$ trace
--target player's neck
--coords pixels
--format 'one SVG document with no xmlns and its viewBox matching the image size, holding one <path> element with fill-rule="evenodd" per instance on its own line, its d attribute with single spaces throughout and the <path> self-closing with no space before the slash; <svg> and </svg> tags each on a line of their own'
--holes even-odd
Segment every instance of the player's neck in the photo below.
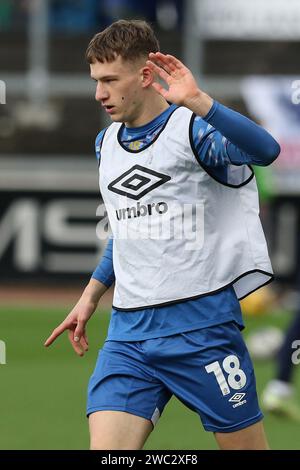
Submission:
<svg viewBox="0 0 300 470">
<path fill-rule="evenodd" d="M 143 126 L 147 124 L 153 120 L 163 112 L 170 107 L 168 103 L 161 95 L 160 97 L 156 92 L 154 96 L 148 96 L 148 100 L 145 100 L 142 110 L 136 118 L 129 122 L 125 122 L 126 127 L 139 127 Z"/>
</svg>

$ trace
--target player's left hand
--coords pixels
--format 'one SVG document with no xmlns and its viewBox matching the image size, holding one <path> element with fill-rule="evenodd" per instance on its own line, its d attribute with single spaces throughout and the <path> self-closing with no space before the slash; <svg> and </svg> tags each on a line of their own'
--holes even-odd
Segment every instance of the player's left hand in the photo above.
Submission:
<svg viewBox="0 0 300 470">
<path fill-rule="evenodd" d="M 165 89 L 159 82 L 154 81 L 152 85 L 157 92 L 163 96 L 166 100 L 175 104 L 190 107 L 191 103 L 199 98 L 202 93 L 191 71 L 179 60 L 173 56 L 168 54 L 166 55 L 160 52 L 159 52 L 149 54 L 149 60 L 147 62 L 147 66 L 155 73 L 167 83 L 169 89 Z"/>
</svg>

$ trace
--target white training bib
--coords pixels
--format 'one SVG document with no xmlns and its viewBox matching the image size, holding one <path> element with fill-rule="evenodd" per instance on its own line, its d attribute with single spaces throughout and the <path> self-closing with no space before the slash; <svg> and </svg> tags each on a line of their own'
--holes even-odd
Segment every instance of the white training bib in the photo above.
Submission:
<svg viewBox="0 0 300 470">
<path fill-rule="evenodd" d="M 258 194 L 255 179 L 249 166 L 238 167 L 230 165 L 228 169 L 228 178 L 231 182 L 240 180 L 238 184 L 222 184 L 208 174 L 198 161 L 191 145 L 193 114 L 186 108 L 180 107 L 173 112 L 163 128 L 152 143 L 140 150 L 128 150 L 122 144 L 120 138 L 122 125 L 115 123 L 110 125 L 103 138 L 99 171 L 100 190 L 104 201 L 113 235 L 113 263 L 116 280 L 113 303 L 114 308 L 122 310 L 133 310 L 174 303 L 203 296 L 233 285 L 238 298 L 242 298 L 271 280 L 273 276 L 264 235 L 259 217 Z"/>
</svg>

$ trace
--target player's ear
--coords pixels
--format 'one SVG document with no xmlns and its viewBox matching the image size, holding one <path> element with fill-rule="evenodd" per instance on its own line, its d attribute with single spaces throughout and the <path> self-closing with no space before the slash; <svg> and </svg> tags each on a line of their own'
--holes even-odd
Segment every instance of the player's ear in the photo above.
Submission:
<svg viewBox="0 0 300 470">
<path fill-rule="evenodd" d="M 149 67 L 145 66 L 140 70 L 142 83 L 142 87 L 145 88 L 149 87 L 153 82 L 154 78 L 153 72 L 151 71 Z"/>
</svg>

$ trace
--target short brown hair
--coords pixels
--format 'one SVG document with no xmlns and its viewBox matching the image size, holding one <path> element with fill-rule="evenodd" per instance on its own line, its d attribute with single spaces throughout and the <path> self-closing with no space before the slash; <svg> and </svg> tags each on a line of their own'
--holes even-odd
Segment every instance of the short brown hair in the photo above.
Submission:
<svg viewBox="0 0 300 470">
<path fill-rule="evenodd" d="M 132 61 L 143 56 L 147 56 L 151 52 L 156 52 L 160 50 L 158 41 L 151 26 L 145 21 L 141 20 L 120 20 L 113 23 L 104 30 L 93 37 L 88 46 L 86 53 L 87 62 L 91 64 L 97 61 L 103 63 L 104 61 L 111 62 L 119 55 L 125 60 Z"/>
</svg>

